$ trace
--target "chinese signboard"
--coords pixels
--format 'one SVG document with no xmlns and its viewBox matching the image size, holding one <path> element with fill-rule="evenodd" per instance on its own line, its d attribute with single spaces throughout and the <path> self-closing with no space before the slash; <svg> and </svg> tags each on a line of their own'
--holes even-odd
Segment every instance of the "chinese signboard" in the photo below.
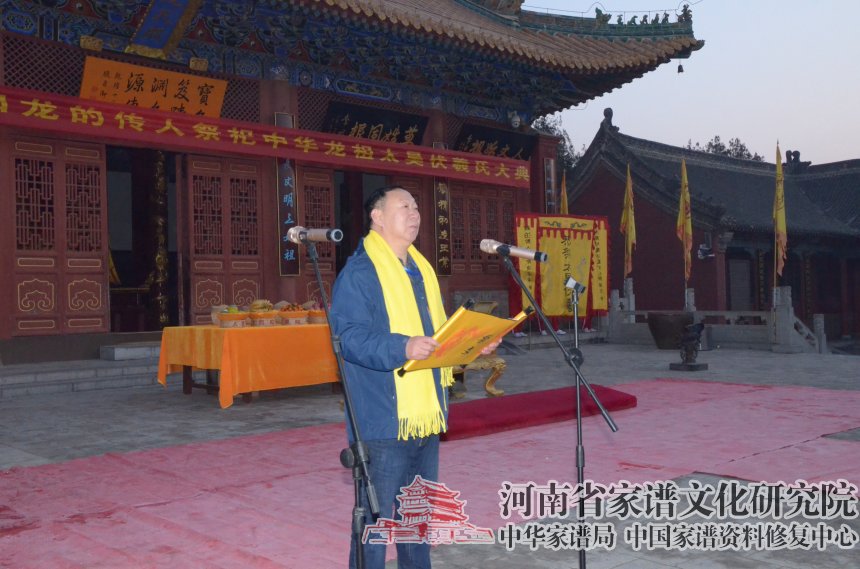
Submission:
<svg viewBox="0 0 860 569">
<path fill-rule="evenodd" d="M 298 257 L 298 245 L 288 240 L 288 231 L 297 224 L 297 213 L 296 192 L 295 171 L 290 160 L 278 159 L 276 178 L 278 185 L 279 239 L 280 276 L 290 276 L 300 274 L 300 265 Z"/>
<path fill-rule="evenodd" d="M 427 117 L 418 116 L 381 109 L 376 109 L 343 103 L 334 102 L 329 105 L 322 130 L 325 132 L 357 138 L 409 144 L 420 144 L 428 121 Z"/>
<path fill-rule="evenodd" d="M 107 102 L 136 107 L 218 118 L 220 114 L 227 85 L 227 81 L 140 66 L 92 57 L 86 58 L 80 93 L 81 98 Z"/>
<path fill-rule="evenodd" d="M 529 163 L 525 161 L 470 155 L 441 149 L 352 138 L 338 135 L 189 115 L 163 113 L 145 108 L 134 108 L 58 95 L 41 93 L 0 86 L 0 124 L 37 131 L 45 131 L 81 137 L 96 137 L 104 141 L 135 142 L 178 151 L 183 150 L 210 153 L 218 152 L 251 156 L 290 159 L 306 163 L 322 164 L 330 168 L 351 168 L 388 174 L 443 176 L 450 180 L 459 180 L 526 189 L 530 186 Z"/>
<path fill-rule="evenodd" d="M 537 137 L 508 131 L 473 125 L 464 125 L 459 135 L 454 147 L 457 151 L 507 158 L 529 160 L 535 141 Z"/>
<path fill-rule="evenodd" d="M 434 199 L 436 214 L 436 269 L 437 275 L 451 275 L 451 250 L 450 245 L 451 241 L 450 228 L 450 202 L 449 189 L 447 180 L 437 178 L 434 182 Z"/>
</svg>

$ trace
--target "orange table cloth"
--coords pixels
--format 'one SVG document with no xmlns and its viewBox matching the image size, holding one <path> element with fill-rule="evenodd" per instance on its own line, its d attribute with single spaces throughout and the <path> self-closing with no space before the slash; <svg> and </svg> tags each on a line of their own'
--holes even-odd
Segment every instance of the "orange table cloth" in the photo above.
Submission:
<svg viewBox="0 0 860 569">
<path fill-rule="evenodd" d="M 331 345 L 328 325 L 295 325 L 289 326 L 235 328 L 221 328 L 214 326 L 194 326 L 168 327 L 163 330 L 159 362 L 158 381 L 165 386 L 167 374 L 181 370 L 184 365 L 196 368 L 220 370 L 219 397 L 222 409 L 232 405 L 234 395 L 256 391 L 326 383 L 338 381 L 337 366 Z"/>
</svg>

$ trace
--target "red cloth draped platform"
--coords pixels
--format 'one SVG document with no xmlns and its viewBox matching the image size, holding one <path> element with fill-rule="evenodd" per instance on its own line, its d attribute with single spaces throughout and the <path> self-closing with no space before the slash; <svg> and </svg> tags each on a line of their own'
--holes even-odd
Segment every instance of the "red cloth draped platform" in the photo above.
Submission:
<svg viewBox="0 0 860 569">
<path fill-rule="evenodd" d="M 441 437 L 443 441 L 462 439 L 504 431 L 574 419 L 576 415 L 576 394 L 574 386 L 557 389 L 538 391 L 493 398 L 488 398 L 452 404 L 449 411 L 448 432 Z M 635 407 L 638 401 L 635 396 L 614 389 L 592 384 L 593 391 L 604 407 L 610 412 Z M 600 413 L 584 385 L 580 390 L 583 417 Z"/>
</svg>

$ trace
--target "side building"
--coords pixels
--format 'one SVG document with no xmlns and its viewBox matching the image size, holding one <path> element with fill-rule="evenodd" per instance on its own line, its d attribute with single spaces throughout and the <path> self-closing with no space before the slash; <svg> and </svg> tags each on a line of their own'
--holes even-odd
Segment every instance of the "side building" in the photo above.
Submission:
<svg viewBox="0 0 860 569">
<path fill-rule="evenodd" d="M 609 216 L 616 252 L 610 256 L 610 283 L 622 283 L 624 270 L 623 237 L 619 232 L 628 163 L 633 181 L 637 240 L 632 273 L 638 310 L 681 309 L 683 305 L 684 264 L 680 242 L 675 233 L 680 191 L 681 160 L 685 161 L 688 175 L 694 241 L 690 287 L 695 289 L 696 307 L 701 310 L 761 311 L 771 309 L 774 268 L 774 239 L 772 215 L 775 186 L 775 164 L 737 159 L 663 144 L 626 135 L 612 124 L 612 109 L 607 109 L 600 128 L 568 182 L 571 213 Z M 800 161 L 800 152 L 787 151 L 783 169 L 789 253 L 778 285 L 791 287 L 795 314 L 811 327 L 813 314 L 824 314 L 828 338 L 860 335 L 860 159 L 819 165 Z"/>
</svg>

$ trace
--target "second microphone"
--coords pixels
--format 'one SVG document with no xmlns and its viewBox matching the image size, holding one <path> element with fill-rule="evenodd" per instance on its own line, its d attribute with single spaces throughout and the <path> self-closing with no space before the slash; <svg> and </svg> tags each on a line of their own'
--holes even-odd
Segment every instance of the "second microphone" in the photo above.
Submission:
<svg viewBox="0 0 860 569">
<path fill-rule="evenodd" d="M 546 253 L 530 249 L 523 248 L 506 244 L 490 239 L 483 239 L 480 244 L 480 250 L 489 254 L 498 254 L 508 256 L 512 256 L 539 262 L 544 262 L 548 260 L 548 256 Z"/>
<path fill-rule="evenodd" d="M 310 229 L 300 226 L 294 226 L 288 230 L 287 237 L 290 241 L 297 244 L 301 244 L 307 241 L 322 242 L 340 242 L 343 238 L 343 233 L 340 229 L 334 228 L 324 228 Z"/>
</svg>

